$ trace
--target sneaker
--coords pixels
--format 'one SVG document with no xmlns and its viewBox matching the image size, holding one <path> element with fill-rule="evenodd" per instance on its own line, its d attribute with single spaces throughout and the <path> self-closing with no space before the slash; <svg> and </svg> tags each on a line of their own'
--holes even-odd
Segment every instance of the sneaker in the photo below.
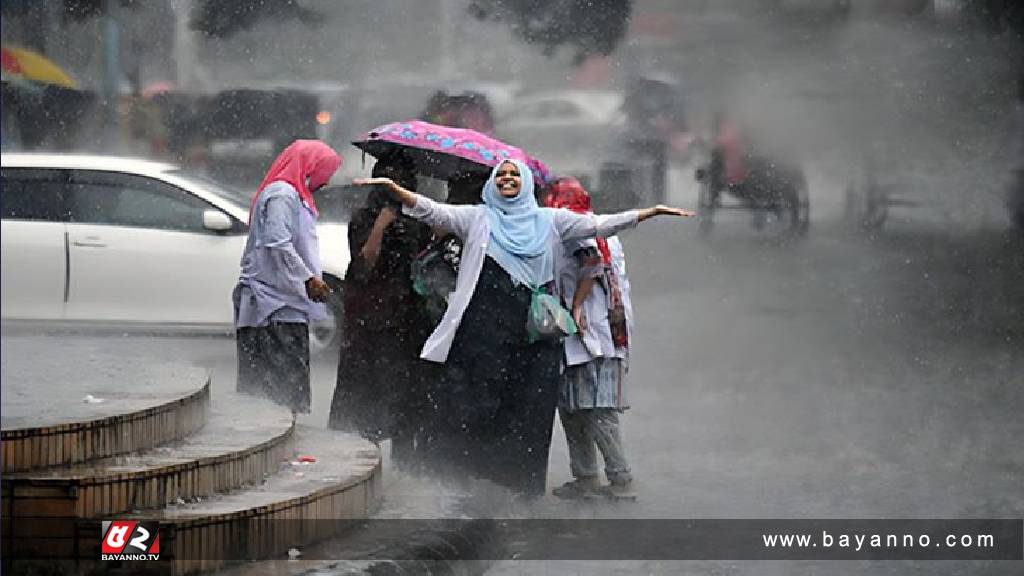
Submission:
<svg viewBox="0 0 1024 576">
<path fill-rule="evenodd" d="M 583 499 L 594 493 L 599 487 L 596 477 L 590 478 L 577 479 L 566 483 L 552 490 L 552 494 L 557 497 L 564 499 Z"/>
</svg>

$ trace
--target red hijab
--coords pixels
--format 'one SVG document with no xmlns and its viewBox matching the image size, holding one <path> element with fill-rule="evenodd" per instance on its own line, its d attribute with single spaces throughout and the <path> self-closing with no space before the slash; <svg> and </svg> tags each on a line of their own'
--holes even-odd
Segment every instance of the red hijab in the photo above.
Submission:
<svg viewBox="0 0 1024 576">
<path fill-rule="evenodd" d="M 277 181 L 285 182 L 297 190 L 301 200 L 318 216 L 312 193 L 328 182 L 330 178 L 341 165 L 342 160 L 338 154 L 323 142 L 316 140 L 296 140 L 282 151 L 272 164 L 253 198 L 250 209 L 250 221 L 257 201 L 262 191 L 271 183 Z"/>
<path fill-rule="evenodd" d="M 566 208 L 574 212 L 584 214 L 591 212 L 591 198 L 578 180 L 572 177 L 560 177 L 549 186 L 549 190 L 544 200 L 545 206 L 553 208 Z M 611 264 L 611 254 L 605 238 L 599 237 L 595 239 L 605 264 Z"/>
</svg>

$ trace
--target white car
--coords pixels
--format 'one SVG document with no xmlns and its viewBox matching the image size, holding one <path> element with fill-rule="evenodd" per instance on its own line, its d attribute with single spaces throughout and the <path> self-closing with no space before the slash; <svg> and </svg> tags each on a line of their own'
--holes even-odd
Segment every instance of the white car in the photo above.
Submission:
<svg viewBox="0 0 1024 576">
<path fill-rule="evenodd" d="M 600 90 L 559 90 L 533 93 L 515 100 L 507 114 L 498 120 L 495 132 L 499 138 L 522 149 L 532 156 L 543 160 L 555 174 L 577 176 L 587 187 L 596 184 L 600 164 L 615 152 L 614 144 L 625 123 L 625 115 L 622 109 L 624 97 L 620 92 Z"/>
<path fill-rule="evenodd" d="M 2 154 L 0 255 L 0 311 L 3 319 L 168 327 L 230 332 L 233 319 L 231 295 L 239 275 L 240 259 L 247 238 L 249 194 L 233 191 L 169 164 L 136 159 L 86 155 Z M 324 280 L 333 288 L 329 320 L 310 326 L 311 352 L 316 353 L 335 347 L 341 331 L 341 282 L 349 261 L 346 224 L 322 223 L 317 226 Z"/>
</svg>

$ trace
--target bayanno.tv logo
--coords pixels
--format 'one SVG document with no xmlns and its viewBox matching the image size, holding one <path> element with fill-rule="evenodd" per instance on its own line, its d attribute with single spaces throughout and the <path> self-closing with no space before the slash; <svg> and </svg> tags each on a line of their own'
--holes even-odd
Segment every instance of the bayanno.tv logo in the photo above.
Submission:
<svg viewBox="0 0 1024 576">
<path fill-rule="evenodd" d="M 158 560 L 160 555 L 159 524 L 155 522 L 147 522 L 116 520 L 102 521 L 101 560 Z"/>
</svg>

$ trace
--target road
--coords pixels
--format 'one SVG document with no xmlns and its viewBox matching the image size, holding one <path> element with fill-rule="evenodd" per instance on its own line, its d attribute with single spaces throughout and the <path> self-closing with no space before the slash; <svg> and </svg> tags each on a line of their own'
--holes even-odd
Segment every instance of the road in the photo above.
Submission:
<svg viewBox="0 0 1024 576">
<path fill-rule="evenodd" d="M 740 220 L 703 241 L 685 224 L 660 222 L 625 237 L 639 326 L 630 375 L 634 407 L 623 416 L 625 443 L 637 479 L 638 503 L 607 506 L 566 504 L 547 498 L 530 511 L 542 517 L 725 518 L 917 518 L 1020 517 L 1024 512 L 1024 450 L 1019 442 L 1024 424 L 1024 242 L 994 230 L 956 237 L 932 228 L 893 231 L 874 241 L 820 227 L 805 242 L 785 247 L 762 243 Z M 936 564 L 828 565 L 809 563 L 736 563 L 663 565 L 626 563 L 614 566 L 558 564 L 555 572 L 612 573 L 616 571 L 787 574 L 818 573 L 964 573 L 978 565 Z M 564 438 L 555 439 L 548 482 L 554 486 L 569 479 Z M 495 574 L 534 573 L 512 562 L 494 570 Z M 1008 565 L 986 565 L 985 572 L 1010 573 Z"/>
</svg>

